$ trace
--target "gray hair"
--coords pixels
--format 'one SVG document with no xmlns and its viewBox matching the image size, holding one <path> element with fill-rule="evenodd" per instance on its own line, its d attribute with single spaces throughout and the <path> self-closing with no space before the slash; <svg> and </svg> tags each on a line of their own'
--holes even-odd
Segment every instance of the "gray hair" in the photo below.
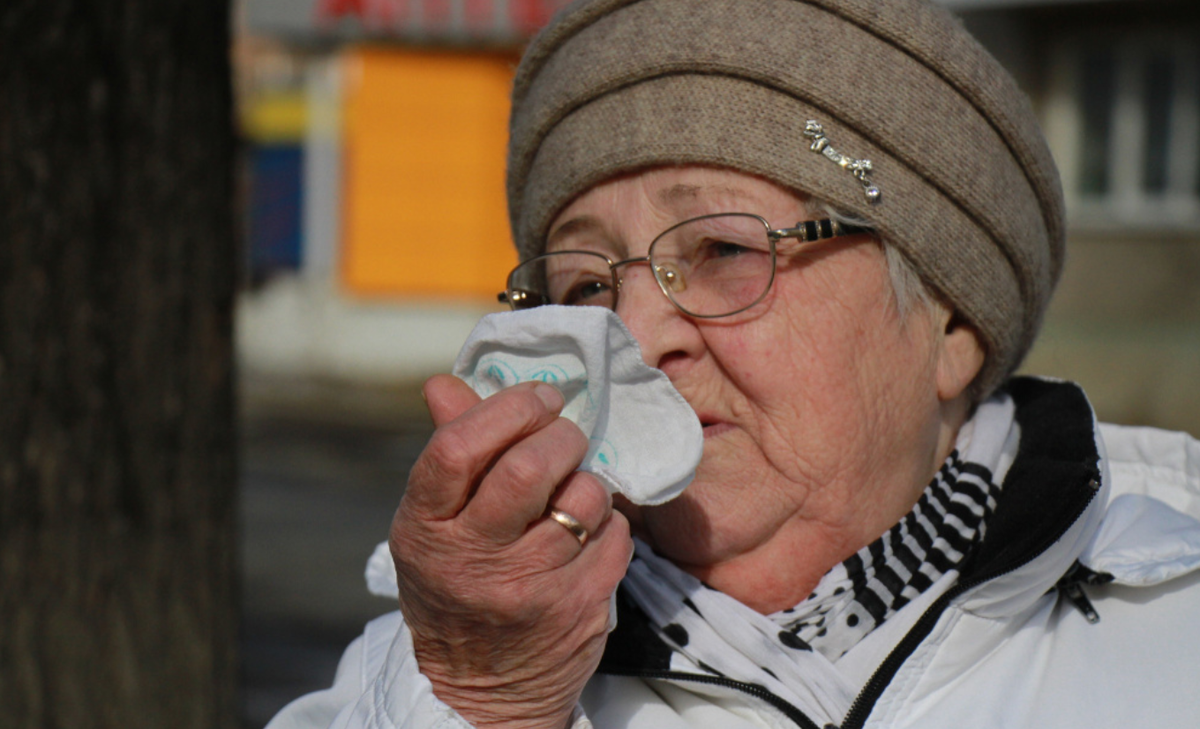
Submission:
<svg viewBox="0 0 1200 729">
<path fill-rule="evenodd" d="M 917 273 L 913 265 L 899 248 L 889 243 L 883 236 L 877 236 L 885 255 L 896 306 L 902 320 L 906 320 L 915 307 L 924 308 L 939 300 Z M 823 201 L 820 205 L 824 215 L 842 224 L 875 229 L 871 222 L 843 211 Z"/>
</svg>

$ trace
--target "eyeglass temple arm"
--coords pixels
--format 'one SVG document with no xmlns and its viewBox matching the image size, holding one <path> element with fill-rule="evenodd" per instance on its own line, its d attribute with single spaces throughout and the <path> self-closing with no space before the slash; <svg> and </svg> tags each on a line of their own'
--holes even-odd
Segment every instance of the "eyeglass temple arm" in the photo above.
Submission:
<svg viewBox="0 0 1200 729">
<path fill-rule="evenodd" d="M 504 304 L 508 304 L 514 308 L 529 308 L 530 304 L 525 300 L 537 295 L 530 291 L 519 289 L 514 289 L 510 291 L 504 291 L 497 294 L 497 302 Z M 543 301 L 531 305 L 538 306 L 547 302 Z M 538 296 L 539 299 L 543 298 Z"/>
<path fill-rule="evenodd" d="M 797 222 L 795 227 L 770 231 L 770 235 L 777 239 L 784 238 L 798 239 L 801 243 L 873 232 L 870 227 L 848 224 L 844 224 L 829 218 Z"/>
</svg>

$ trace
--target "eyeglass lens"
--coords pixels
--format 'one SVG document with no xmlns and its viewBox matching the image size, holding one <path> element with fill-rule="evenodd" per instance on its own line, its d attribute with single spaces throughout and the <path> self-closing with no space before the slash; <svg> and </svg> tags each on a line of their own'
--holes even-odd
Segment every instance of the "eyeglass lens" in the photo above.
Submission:
<svg viewBox="0 0 1200 729">
<path fill-rule="evenodd" d="M 654 243 L 651 253 L 653 266 L 661 287 L 678 306 L 688 312 L 700 316 L 718 316 L 733 313 L 756 303 L 765 293 L 771 282 L 773 267 L 771 247 L 765 224 L 758 218 L 747 215 L 721 215 L 690 220 L 666 231 Z"/>
<path fill-rule="evenodd" d="M 722 316 L 738 312 L 754 304 L 764 296 L 771 283 L 774 268 L 772 249 L 765 222 L 756 216 L 745 214 L 723 214 L 688 220 L 669 229 L 652 242 L 650 253 L 654 274 L 663 292 L 680 308 L 690 314 L 703 317 Z M 607 259 L 603 255 L 584 252 L 557 252 L 531 259 L 514 270 L 509 281 L 509 296 L 517 308 L 528 308 L 545 304 L 616 306 L 616 281 Z"/>
<path fill-rule="evenodd" d="M 509 283 L 510 299 L 517 299 L 516 308 L 529 308 L 549 304 L 574 306 L 585 305 L 594 305 L 614 308 L 616 295 L 612 271 L 608 259 L 600 254 L 568 251 L 548 254 L 531 259 L 515 269 L 510 276 Z"/>
</svg>

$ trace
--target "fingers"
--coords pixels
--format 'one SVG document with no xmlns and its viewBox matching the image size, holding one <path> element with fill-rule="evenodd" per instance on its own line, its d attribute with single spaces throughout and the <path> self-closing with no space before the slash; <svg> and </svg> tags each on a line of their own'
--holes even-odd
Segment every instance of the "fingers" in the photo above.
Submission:
<svg viewBox="0 0 1200 729">
<path fill-rule="evenodd" d="M 482 400 L 466 382 L 451 375 L 436 375 L 425 382 L 422 392 L 435 426 L 440 427 L 458 417 L 471 407 L 477 404 Z"/>
<path fill-rule="evenodd" d="M 547 519 L 547 508 L 558 508 L 576 520 L 589 535 L 595 533 L 612 513 L 612 499 L 594 476 L 574 472 L 590 445 L 576 425 L 556 416 L 564 401 L 558 391 L 540 382 L 513 387 L 482 402 L 466 384 L 454 377 L 433 377 L 426 383 L 425 392 L 430 411 L 439 428 L 414 467 L 405 500 L 427 518 L 442 520 L 454 518 L 457 525 L 498 548 L 514 543 L 535 527 L 550 564 L 561 565 L 577 556 L 581 546 L 572 532 L 557 521 Z"/>
<path fill-rule="evenodd" d="M 557 510 L 572 517 L 586 533 L 585 544 L 579 546 L 586 546 L 586 542 L 612 514 L 612 501 L 607 491 L 594 475 L 581 472 L 576 472 L 562 484 L 552 498 L 547 511 Z M 561 530 L 574 537 L 571 530 L 565 527 Z M 566 546 L 571 546 L 571 539 L 563 542 Z M 551 517 L 553 523 L 559 523 Z M 577 545 L 579 540 L 575 538 Z"/>
<path fill-rule="evenodd" d="M 577 545 L 569 545 L 575 539 L 557 523 L 552 522 L 539 526 L 552 526 L 562 533 L 562 541 L 577 551 L 578 555 L 562 568 L 569 583 L 576 585 L 577 590 L 601 600 L 611 595 L 626 572 L 633 550 L 633 544 L 628 522 L 621 513 L 613 511 L 592 533 L 582 551 Z M 606 608 L 599 616 L 606 625 L 608 617 Z"/>
<path fill-rule="evenodd" d="M 464 382 L 447 376 L 438 376 L 426 382 L 425 392 L 434 421 L 442 421 L 412 470 L 404 499 L 406 507 L 416 509 L 423 518 L 448 519 L 459 513 L 486 471 L 515 443 L 555 422 L 563 405 L 563 397 L 556 389 L 541 382 L 517 385 L 481 402 Z"/>
<path fill-rule="evenodd" d="M 569 515 L 579 522 L 589 535 L 594 534 L 603 522 L 609 518 L 613 510 L 612 497 L 595 476 L 582 472 L 575 472 L 560 486 L 551 499 L 548 510 L 557 509 Z"/>
<path fill-rule="evenodd" d="M 579 557 L 582 552 L 593 549 L 598 535 L 613 515 L 612 501 L 607 491 L 594 475 L 583 472 L 575 472 L 568 477 L 553 495 L 546 511 L 541 518 L 532 524 L 522 546 L 541 555 L 548 566 L 556 568 Z M 570 527 L 553 518 L 551 513 L 555 509 L 565 514 L 587 533 L 587 537 L 582 544 Z"/>
<path fill-rule="evenodd" d="M 587 453 L 588 440 L 575 424 L 563 418 L 559 418 L 537 432 L 517 442 L 498 459 L 483 479 L 474 495 L 462 510 L 460 520 L 463 525 L 499 544 L 508 544 L 523 536 L 529 524 L 542 516 L 552 495 L 558 486 L 572 478 L 572 473 Z M 595 489 L 604 491 L 597 483 Z"/>
</svg>

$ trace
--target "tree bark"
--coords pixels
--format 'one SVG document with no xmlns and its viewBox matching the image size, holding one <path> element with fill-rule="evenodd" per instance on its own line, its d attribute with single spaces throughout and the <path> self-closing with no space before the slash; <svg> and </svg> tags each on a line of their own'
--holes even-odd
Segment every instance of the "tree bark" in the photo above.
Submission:
<svg viewBox="0 0 1200 729">
<path fill-rule="evenodd" d="M 228 4 L 222 0 L 92 0 L 6 0 L 0 4 L 0 718 L 4 727 L 233 727 L 237 721 L 235 451 L 231 324 L 238 251 L 234 225 Z"/>
</svg>

